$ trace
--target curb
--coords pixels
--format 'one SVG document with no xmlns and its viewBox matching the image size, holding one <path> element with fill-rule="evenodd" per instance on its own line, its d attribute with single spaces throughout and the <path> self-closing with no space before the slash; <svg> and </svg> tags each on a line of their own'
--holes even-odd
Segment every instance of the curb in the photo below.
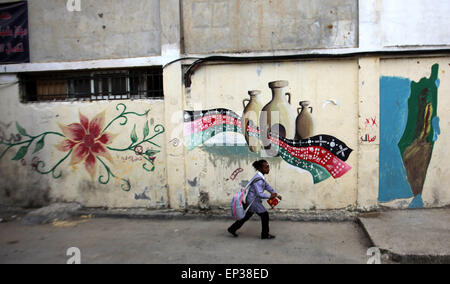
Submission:
<svg viewBox="0 0 450 284">
<path fill-rule="evenodd" d="M 371 246 L 379 248 L 381 253 L 388 255 L 389 259 L 397 263 L 404 264 L 450 264 L 450 255 L 416 255 L 400 254 L 390 250 L 377 246 L 368 232 L 362 221 L 357 216 L 356 222 L 360 227 L 369 241 Z"/>
<path fill-rule="evenodd" d="M 360 228 L 372 247 L 378 247 L 381 253 L 388 256 L 389 259 L 395 263 L 406 264 L 450 264 L 450 255 L 419 255 L 403 254 L 381 247 L 376 244 L 359 216 L 362 212 L 357 212 L 345 210 L 302 211 L 296 210 L 273 211 L 269 210 L 270 219 L 276 221 L 309 222 L 354 222 Z M 190 209 L 186 210 L 164 209 L 160 210 L 140 209 L 117 209 L 95 208 L 82 208 L 77 210 L 66 212 L 71 218 L 108 218 L 165 220 L 200 220 L 209 221 L 218 220 L 233 221 L 227 209 L 223 208 L 208 210 L 200 210 Z M 33 210 L 28 209 L 10 208 L 1 208 L 0 213 L 9 215 L 14 214 L 19 216 L 12 216 L 11 220 L 16 218 L 22 215 L 22 219 Z M 379 213 L 373 211 L 374 216 Z M 7 219 L 1 221 L 9 221 Z"/>
<path fill-rule="evenodd" d="M 112 209 L 82 208 L 71 213 L 73 217 L 88 216 L 95 218 L 115 218 L 138 219 L 171 220 L 227 220 L 231 222 L 233 221 L 227 210 L 217 209 L 219 210 L 145 210 L 139 209 Z M 357 218 L 357 213 L 337 210 L 328 210 L 321 212 L 301 212 L 297 211 L 269 212 L 271 220 L 282 221 L 305 222 L 355 222 Z"/>
</svg>

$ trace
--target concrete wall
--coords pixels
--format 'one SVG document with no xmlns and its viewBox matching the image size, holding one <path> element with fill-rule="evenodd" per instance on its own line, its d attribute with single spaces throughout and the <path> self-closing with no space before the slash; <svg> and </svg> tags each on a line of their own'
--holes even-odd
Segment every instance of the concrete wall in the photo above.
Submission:
<svg viewBox="0 0 450 284">
<path fill-rule="evenodd" d="M 446 174 L 449 170 L 448 160 L 449 152 L 446 145 L 449 140 L 448 132 L 449 122 L 449 99 L 446 95 L 449 91 L 449 57 L 441 58 L 388 59 L 380 61 L 380 114 L 381 118 L 380 171 L 379 202 L 384 205 L 399 208 L 439 207 L 450 204 L 450 193 Z M 390 142 L 395 142 L 394 148 Z"/>
<path fill-rule="evenodd" d="M 28 0 L 31 63 L 48 63 L 108 59 L 116 59 L 163 56 L 162 49 L 166 42 L 175 43 L 170 38 L 176 35 L 181 53 L 191 54 L 259 52 L 277 52 L 297 50 L 313 50 L 318 53 L 328 52 L 333 53 L 345 52 L 345 50 L 360 51 L 402 48 L 412 49 L 448 46 L 450 36 L 448 30 L 441 28 L 450 25 L 447 15 L 450 9 L 450 4 L 445 1 L 433 0 L 426 3 L 420 0 L 408 1 L 404 0 L 392 1 L 383 0 L 297 1 L 286 0 L 268 1 L 229 1 L 217 0 L 213 1 L 195 0 L 171 1 L 149 0 L 142 1 L 108 0 Z M 8 0 L 0 0 L 0 3 L 12 2 Z"/>
<path fill-rule="evenodd" d="M 163 101 L 142 100 L 81 103 L 44 103 L 20 104 L 18 85 L 2 86 L 2 103 L 0 115 L 2 141 L 0 165 L 2 176 L 1 203 L 16 203 L 24 205 L 37 205 L 55 200 L 76 201 L 86 206 L 169 208 L 226 208 L 234 192 L 255 174 L 251 162 L 262 158 L 268 160 L 272 168 L 267 180 L 285 198 L 278 208 L 307 210 L 320 209 L 357 209 L 368 210 L 382 206 L 397 208 L 441 207 L 450 204 L 447 175 L 442 174 L 448 171 L 448 152 L 445 148 L 448 106 L 447 98 L 449 57 L 395 59 L 368 57 L 340 60 L 314 60 L 210 64 L 199 67 L 194 75 L 191 88 L 180 89 L 178 84 L 164 86 L 168 97 Z M 291 93 L 291 108 L 295 115 L 300 101 L 310 101 L 313 111 L 314 135 L 328 135 L 343 142 L 352 151 L 344 161 L 347 168 L 344 174 L 316 180 L 308 169 L 293 165 L 283 157 L 271 157 L 263 152 L 251 152 L 239 128 L 244 109 L 242 101 L 248 97 L 248 90 L 261 89 L 261 100 L 265 105 L 273 99 L 267 82 L 282 79 L 290 82 L 285 91 Z M 92 121 L 100 114 L 105 116 L 102 129 L 111 123 L 105 133 L 111 133 L 111 143 L 103 141 L 107 151 L 91 150 L 98 157 L 91 166 L 84 160 L 77 163 L 76 148 L 62 143 L 70 136 L 65 127 L 79 123 L 83 116 Z M 193 146 L 183 118 L 187 111 L 203 111 L 213 109 L 226 109 L 235 113 L 238 118 L 237 128 L 222 132 L 222 123 L 212 130 L 216 132 L 210 137 L 206 132 L 200 136 L 201 141 Z M 415 83 L 422 85 L 433 79 L 430 91 L 430 106 L 408 103 L 415 98 Z M 401 151 L 400 142 L 405 135 L 413 138 L 406 147 L 416 144 L 420 137 L 423 149 Z M 165 71 L 166 79 L 181 74 L 181 66 L 172 66 Z M 411 155 L 403 155 L 412 152 L 420 153 L 412 156 L 413 164 L 424 165 L 421 169 L 408 170 Z M 408 126 L 409 116 L 414 113 L 412 126 Z M 153 138 L 135 147 L 140 142 L 153 136 Z M 202 120 L 203 125 L 208 129 L 208 121 Z M 119 115 L 126 113 L 127 120 Z M 415 184 L 421 181 L 420 190 Z M 432 75 L 437 66 L 438 72 Z"/>
<path fill-rule="evenodd" d="M 44 103 L 22 104 L 19 100 L 17 85 L 2 87 L 2 109 L 0 117 L 1 151 L 0 167 L 2 182 L 0 193 L 2 204 L 13 204 L 23 206 L 41 206 L 53 201 L 79 202 L 85 206 L 98 207 L 143 207 L 156 208 L 169 206 L 165 154 L 164 101 L 123 101 L 88 103 Z M 79 130 L 82 115 L 92 123 L 94 121 L 105 132 L 95 138 L 96 143 L 85 148 L 81 147 L 90 131 L 72 132 L 68 129 Z M 72 139 L 76 145 L 66 143 L 67 139 Z M 88 152 L 96 156 L 91 161 Z M 74 135 L 80 137 L 74 140 Z"/>
<path fill-rule="evenodd" d="M 395 1 L 383 0 L 364 0 L 359 2 L 359 47 L 362 49 L 375 50 L 379 49 L 408 48 L 416 49 L 430 47 L 444 47 L 450 45 L 450 32 L 446 29 L 441 28 L 449 25 L 450 21 L 447 16 L 450 9 L 450 3 L 446 1 L 433 0 L 424 2 L 420 0 L 399 0 Z"/>
<path fill-rule="evenodd" d="M 291 93 L 291 107 L 296 116 L 300 101 L 310 101 L 313 108 L 314 135 L 325 134 L 334 136 L 345 142 L 349 147 L 356 150 L 347 161 L 353 169 L 357 166 L 357 152 L 358 142 L 357 138 L 358 96 L 357 82 L 358 78 L 358 66 L 356 60 L 327 60 L 321 61 L 282 62 L 226 65 L 209 65 L 199 70 L 195 75 L 192 87 L 186 95 L 186 107 L 191 110 L 222 108 L 229 109 L 242 116 L 244 110 L 242 100 L 249 98 L 247 90 L 261 90 L 263 105 L 271 102 L 272 94 L 268 86 L 268 82 L 281 79 L 289 81 L 289 86 L 285 91 Z M 239 133 L 236 146 L 218 146 L 214 138 L 205 142 L 201 147 L 188 151 L 186 158 L 186 176 L 189 183 L 187 187 L 187 204 L 193 206 L 198 203 L 198 197 L 207 192 L 210 205 L 224 204 L 223 200 L 229 200 L 241 183 L 250 180 L 255 172 L 251 165 L 254 160 L 265 158 L 271 165 L 271 172 L 267 180 L 277 189 L 284 198 L 281 208 L 312 209 L 330 209 L 351 207 L 355 205 L 357 190 L 357 168 L 352 170 L 339 179 L 330 178 L 314 185 L 312 175 L 289 164 L 279 157 L 274 158 L 266 157 L 263 152 L 252 153 Z M 224 139 L 218 138 L 219 143 Z M 237 176 L 232 174 L 238 172 Z"/>
<path fill-rule="evenodd" d="M 353 0 L 327 1 L 297 1 L 256 1 L 248 0 L 240 1 L 234 0 L 226 1 L 183 0 L 183 12 L 185 48 L 185 53 L 202 53 L 286 50 L 320 48 L 355 47 L 357 43 L 357 1 Z"/>
<path fill-rule="evenodd" d="M 77 61 L 84 60 L 120 58 L 144 57 L 161 54 L 160 0 L 129 1 L 123 0 L 83 0 L 77 1 L 55 0 L 28 0 L 30 39 L 30 54 L 32 63 L 45 62 Z M 80 4 L 72 6 L 72 2 Z M 3 0 L 1 2 L 12 2 Z"/>
<path fill-rule="evenodd" d="M 67 0 L 29 0 L 31 58 L 33 63 L 0 66 L 0 156 L 0 203 L 37 207 L 53 201 L 76 201 L 88 206 L 161 208 L 203 208 L 228 207 L 232 194 L 254 175 L 251 162 L 260 158 L 266 158 L 272 167 L 268 180 L 284 198 L 279 209 L 356 209 L 368 210 L 382 206 L 397 208 L 438 207 L 450 204 L 446 161 L 449 157 L 446 148 L 448 122 L 448 54 L 433 57 L 400 55 L 396 58 L 375 55 L 336 59 L 277 60 L 234 63 L 220 62 L 201 65 L 192 76 L 192 87 L 183 86 L 183 64 L 190 64 L 193 60 L 178 61 L 164 67 L 164 100 L 113 101 L 65 103 L 20 103 L 16 74 L 21 72 L 116 68 L 165 64 L 186 55 L 224 53 L 255 55 L 316 54 L 344 55 L 349 52 L 448 49 L 450 36 L 442 27 L 449 24 L 446 15 L 450 5 L 444 1 L 431 1 L 427 7 L 420 1 L 268 1 L 196 1 L 192 0 L 136 1 L 101 1 L 81 0 L 81 11 L 67 9 Z M 313 108 L 314 132 L 339 139 L 352 151 L 344 162 L 346 171 L 342 176 L 315 180 L 307 170 L 291 165 L 285 157 L 268 157 L 261 153 L 251 152 L 237 126 L 225 134 L 201 137 L 200 143 L 193 145 L 185 130 L 186 110 L 228 109 L 241 119 L 248 90 L 261 89 L 264 105 L 272 99 L 268 82 L 287 79 L 292 101 L 291 107 L 296 117 L 299 101 L 310 101 Z M 107 131 L 115 135 L 105 152 L 96 151 L 95 164 L 73 159 L 75 149 L 61 148 L 68 134 L 64 126 L 80 122 L 80 113 L 90 121 L 103 112 Z M 142 149 L 126 149 L 143 139 L 148 122 L 148 137 L 156 136 Z M 424 104 L 414 100 L 425 88 L 429 91 Z M 126 120 L 118 117 L 124 106 L 129 113 L 126 125 L 119 125 Z M 422 151 L 412 151 L 412 144 L 421 144 Z M 228 146 L 220 146 L 225 140 L 236 142 Z M 407 169 L 412 162 L 423 168 Z M 437 79 L 431 75 L 438 65 Z M 424 84 L 431 84 L 416 92 Z M 387 102 L 385 98 L 397 98 Z"/>
</svg>

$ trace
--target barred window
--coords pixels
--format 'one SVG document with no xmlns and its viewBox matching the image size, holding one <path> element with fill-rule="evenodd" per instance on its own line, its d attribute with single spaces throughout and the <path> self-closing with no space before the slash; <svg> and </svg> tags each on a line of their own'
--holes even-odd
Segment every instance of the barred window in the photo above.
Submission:
<svg viewBox="0 0 450 284">
<path fill-rule="evenodd" d="M 22 98 L 22 102 L 49 101 L 104 100 L 139 99 L 160 99 L 164 97 L 163 92 L 163 84 L 162 67 L 151 67 L 149 68 L 140 68 L 113 70 L 69 72 L 47 72 L 27 73 L 19 74 L 19 77 L 23 93 Z"/>
</svg>

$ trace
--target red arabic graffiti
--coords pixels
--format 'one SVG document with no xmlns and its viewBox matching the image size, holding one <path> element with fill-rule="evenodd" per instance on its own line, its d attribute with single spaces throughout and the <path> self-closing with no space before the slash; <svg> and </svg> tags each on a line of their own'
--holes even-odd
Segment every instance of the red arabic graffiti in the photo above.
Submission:
<svg viewBox="0 0 450 284">
<path fill-rule="evenodd" d="M 375 141 L 377 137 L 376 136 L 370 137 L 370 135 L 369 134 L 365 134 L 364 139 L 362 136 L 361 138 L 361 142 L 368 142 L 370 143 Z"/>
<path fill-rule="evenodd" d="M 5 64 L 26 63 L 30 61 L 29 46 L 29 34 L 30 32 L 28 26 L 28 1 L 18 1 L 20 2 L 4 3 L 0 3 L 0 64 L 5 63 Z"/>
<path fill-rule="evenodd" d="M 12 18 L 11 14 L 6 12 L 2 12 L 4 13 L 0 14 L 0 20 L 8 20 Z"/>
<path fill-rule="evenodd" d="M 370 116 L 372 117 L 368 117 L 364 118 L 364 125 L 363 129 L 365 133 L 364 134 L 364 135 L 360 137 L 361 142 L 366 142 L 371 143 L 376 141 L 378 136 L 374 135 L 373 135 L 375 131 L 377 134 L 378 128 L 377 117 L 375 116 Z"/>
<path fill-rule="evenodd" d="M 376 117 L 372 117 L 370 118 L 366 118 L 365 121 L 365 128 L 370 127 L 378 127 L 376 120 Z"/>
<path fill-rule="evenodd" d="M 8 55 L 10 55 L 12 53 L 23 53 L 24 51 L 23 43 L 19 43 L 15 46 L 13 47 L 12 48 L 11 43 L 7 43 L 5 47 L 5 44 L 0 44 L 0 53 L 5 53 Z"/>
<path fill-rule="evenodd" d="M 7 28 L 0 27 L 0 36 L 7 37 L 12 37 L 16 38 L 20 37 L 23 38 L 28 35 L 28 29 L 25 28 L 25 29 L 21 26 L 15 26 L 14 29 L 11 29 L 10 26 L 5 27 Z"/>
</svg>

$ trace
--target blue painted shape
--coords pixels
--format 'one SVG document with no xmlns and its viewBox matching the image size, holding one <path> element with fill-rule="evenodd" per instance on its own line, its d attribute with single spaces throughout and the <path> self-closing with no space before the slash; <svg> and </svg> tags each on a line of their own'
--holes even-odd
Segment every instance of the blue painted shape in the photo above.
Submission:
<svg viewBox="0 0 450 284">
<path fill-rule="evenodd" d="M 440 78 L 436 79 L 435 84 L 438 89 L 440 85 L 440 79 L 438 79 Z"/>
<path fill-rule="evenodd" d="M 419 208 L 423 208 L 423 202 L 421 194 L 418 194 L 418 195 L 414 197 L 414 198 L 410 204 L 409 207 L 410 209 Z"/>
<path fill-rule="evenodd" d="M 438 135 L 440 135 L 440 128 L 439 124 L 440 120 L 437 116 L 433 118 L 431 124 L 432 122 L 433 131 L 434 129 L 433 140 L 431 141 L 435 142 L 438 138 Z"/>
<path fill-rule="evenodd" d="M 411 90 L 411 82 L 409 79 L 397 77 L 390 77 L 382 76 L 380 79 L 380 143 L 379 166 L 379 202 L 386 202 L 402 198 L 409 198 L 413 196 L 412 191 L 407 179 L 406 171 L 403 164 L 398 144 L 404 132 L 407 123 L 408 113 L 408 101 Z"/>
<path fill-rule="evenodd" d="M 262 65 L 258 65 L 256 72 L 257 72 L 258 77 L 262 76 L 261 75 L 261 74 L 263 67 Z"/>
</svg>

